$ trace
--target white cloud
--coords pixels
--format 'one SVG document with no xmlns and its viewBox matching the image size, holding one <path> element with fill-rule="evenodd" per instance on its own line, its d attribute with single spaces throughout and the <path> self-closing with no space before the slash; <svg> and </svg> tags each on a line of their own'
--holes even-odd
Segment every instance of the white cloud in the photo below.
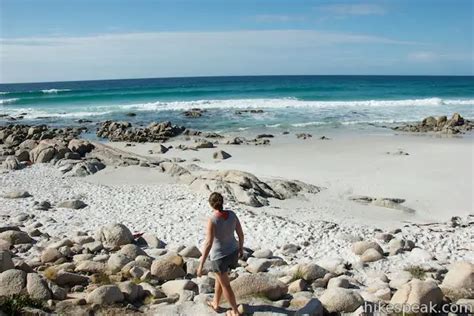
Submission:
<svg viewBox="0 0 474 316">
<path fill-rule="evenodd" d="M 474 61 L 474 56 L 470 54 L 456 53 L 443 52 L 423 51 L 415 51 L 408 54 L 408 60 L 414 62 L 425 62 L 423 63 L 439 62 L 444 61 L 442 62 L 450 61 L 455 62 L 470 61 Z"/>
<path fill-rule="evenodd" d="M 357 4 L 339 4 L 327 5 L 316 7 L 324 11 L 332 14 L 341 16 L 358 15 L 362 16 L 365 15 L 382 15 L 386 13 L 386 8 L 382 6 L 377 4 L 372 4 L 361 3 Z"/>
<path fill-rule="evenodd" d="M 197 32 L 170 32 L 107 34 L 83 37 L 53 37 L 0 39 L 0 82 L 22 82 L 89 79 L 216 75 L 283 74 L 348 73 L 353 65 L 339 62 L 347 55 L 347 47 L 359 47 L 359 55 L 371 61 L 366 55 L 374 45 L 393 45 L 411 47 L 414 43 L 370 35 L 304 30 L 268 30 L 264 31 Z"/>
</svg>

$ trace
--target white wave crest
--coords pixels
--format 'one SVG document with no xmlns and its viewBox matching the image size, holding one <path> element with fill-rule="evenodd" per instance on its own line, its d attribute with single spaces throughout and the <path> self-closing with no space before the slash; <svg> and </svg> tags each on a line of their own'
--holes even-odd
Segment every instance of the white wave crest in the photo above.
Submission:
<svg viewBox="0 0 474 316">
<path fill-rule="evenodd" d="M 8 99 L 4 99 L 0 100 L 0 105 L 2 105 L 11 104 L 19 100 L 18 98 L 12 98 Z"/>
<path fill-rule="evenodd" d="M 4 92 L 0 91 L 0 95 L 5 95 L 11 93 L 9 92 Z"/>
<path fill-rule="evenodd" d="M 14 111 L 10 111 L 8 114 L 13 116 L 18 115 L 21 113 L 28 113 L 25 115 L 23 115 L 25 119 L 53 118 L 74 118 L 72 119 L 79 118 L 90 117 L 106 115 L 115 113 L 114 111 L 92 112 L 79 111 L 77 112 L 61 113 L 55 112 L 55 113 L 43 111 L 39 111 L 32 108 L 22 108 L 20 109 L 15 109 Z"/>
<path fill-rule="evenodd" d="M 470 106 L 474 105 L 474 99 L 447 99 L 435 98 L 415 99 L 393 100 L 373 100 L 351 101 L 309 101 L 283 98 L 285 99 L 237 99 L 215 100 L 180 101 L 164 102 L 160 101 L 140 104 L 135 104 L 119 105 L 119 108 L 126 110 L 147 111 L 180 110 L 186 110 L 194 108 L 214 109 L 223 108 L 294 108 L 320 108 L 343 107 L 390 107 L 413 106 L 431 106 L 454 105 Z"/>
<path fill-rule="evenodd" d="M 47 94 L 56 94 L 60 92 L 72 91 L 70 90 L 72 89 L 47 89 L 45 90 L 41 90 L 42 93 Z"/>
<path fill-rule="evenodd" d="M 296 127 L 304 127 L 309 126 L 322 125 L 327 124 L 327 123 L 319 121 L 313 121 L 311 122 L 297 123 L 291 124 L 291 126 Z"/>
</svg>

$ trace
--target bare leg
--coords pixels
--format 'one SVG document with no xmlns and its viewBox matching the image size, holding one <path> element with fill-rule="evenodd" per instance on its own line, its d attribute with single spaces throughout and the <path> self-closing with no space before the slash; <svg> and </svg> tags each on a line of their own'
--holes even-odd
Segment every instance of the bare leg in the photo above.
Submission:
<svg viewBox="0 0 474 316">
<path fill-rule="evenodd" d="M 215 291 L 214 298 L 212 304 L 214 309 L 216 310 L 219 308 L 219 304 L 221 300 L 222 294 L 222 287 L 218 278 L 216 278 L 215 283 Z"/>
<path fill-rule="evenodd" d="M 227 300 L 231 306 L 233 315 L 239 315 L 238 309 L 234 293 L 230 285 L 230 282 L 229 277 L 227 272 L 225 273 L 216 273 L 216 281 L 218 281 L 219 282 L 223 292 L 224 296 Z"/>
</svg>

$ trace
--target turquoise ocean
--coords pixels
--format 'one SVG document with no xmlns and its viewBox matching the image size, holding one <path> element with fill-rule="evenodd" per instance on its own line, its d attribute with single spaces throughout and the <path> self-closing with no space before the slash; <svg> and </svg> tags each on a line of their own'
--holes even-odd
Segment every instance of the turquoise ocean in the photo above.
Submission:
<svg viewBox="0 0 474 316">
<path fill-rule="evenodd" d="M 0 84 L 0 126 L 13 123 L 4 115 L 23 118 L 14 122 L 28 124 L 47 124 L 53 126 L 79 126 L 78 120 L 88 120 L 91 127 L 103 120 L 126 120 L 138 125 L 144 125 L 154 121 L 168 121 L 191 128 L 213 131 L 271 130 L 305 130 L 335 128 L 346 129 L 367 129 L 419 120 L 430 115 L 449 115 L 456 111 L 470 119 L 474 118 L 474 77 L 470 76 L 244 76 L 240 77 L 214 77 L 135 79 L 40 83 Z M 186 118 L 182 112 L 193 108 L 207 109 L 201 118 Z M 263 113 L 236 113 L 245 109 L 262 109 Z M 132 112 L 137 115 L 132 117 L 127 114 Z"/>
</svg>

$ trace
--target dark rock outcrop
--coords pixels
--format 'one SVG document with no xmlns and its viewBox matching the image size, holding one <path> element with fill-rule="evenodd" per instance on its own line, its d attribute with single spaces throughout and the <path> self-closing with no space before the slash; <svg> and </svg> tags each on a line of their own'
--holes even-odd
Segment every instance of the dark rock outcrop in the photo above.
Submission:
<svg viewBox="0 0 474 316">
<path fill-rule="evenodd" d="M 168 121 L 159 123 L 160 122 L 154 122 L 143 128 L 136 127 L 132 127 L 131 123 L 127 122 L 122 122 L 104 121 L 99 127 L 96 134 L 100 137 L 105 138 L 111 141 L 148 142 L 164 142 L 173 137 L 175 137 L 183 133 L 185 129 L 183 126 L 172 125 L 172 123 Z"/>
<path fill-rule="evenodd" d="M 463 134 L 473 129 L 474 123 L 468 120 L 463 118 L 459 113 L 454 113 L 452 117 L 448 120 L 446 116 L 441 116 L 436 118 L 431 116 L 425 118 L 420 122 L 416 124 L 408 124 L 401 126 L 394 127 L 393 130 L 399 131 L 419 133 L 424 133 L 433 132 L 441 134 L 453 135 L 454 134 Z"/>
</svg>

